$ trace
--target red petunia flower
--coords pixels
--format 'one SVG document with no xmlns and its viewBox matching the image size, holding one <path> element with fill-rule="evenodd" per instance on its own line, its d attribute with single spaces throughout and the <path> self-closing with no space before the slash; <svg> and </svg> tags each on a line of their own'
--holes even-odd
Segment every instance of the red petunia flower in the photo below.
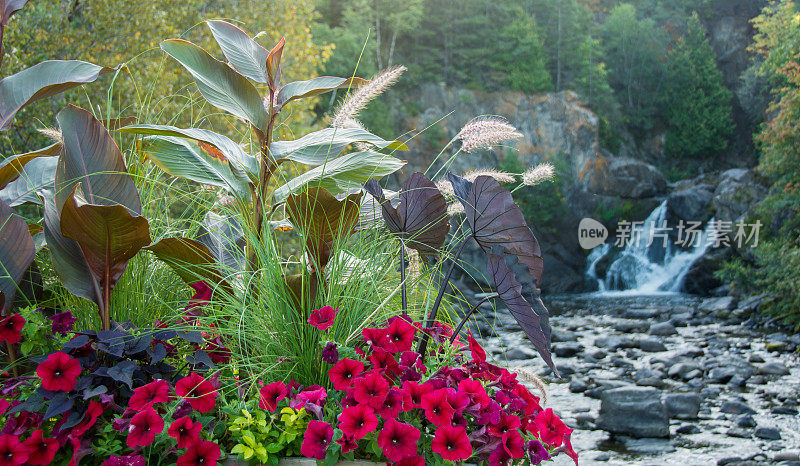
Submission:
<svg viewBox="0 0 800 466">
<path fill-rule="evenodd" d="M 524 410 L 525 416 L 532 416 L 543 410 L 539 403 L 540 399 L 534 395 L 522 384 L 518 384 L 511 390 L 525 403 Z"/>
<path fill-rule="evenodd" d="M 201 281 L 188 285 L 196 291 L 190 299 L 188 304 L 185 309 L 187 311 L 195 307 L 205 305 L 211 300 L 213 293 L 208 284 L 204 281 Z"/>
<path fill-rule="evenodd" d="M 426 418 L 432 423 L 437 426 L 448 425 L 451 423 L 455 411 L 452 406 L 448 403 L 448 392 L 447 388 L 442 388 L 433 391 L 422 396 L 420 407 L 424 409 Z"/>
<path fill-rule="evenodd" d="M 11 406 L 7 399 L 3 398 L 0 398 L 0 416 L 2 416 L 6 411 Z"/>
<path fill-rule="evenodd" d="M 58 441 L 54 438 L 44 438 L 42 429 L 36 429 L 29 438 L 22 443 L 23 447 L 27 449 L 28 457 L 27 464 L 32 465 L 49 465 L 52 461 L 59 448 Z"/>
<path fill-rule="evenodd" d="M 428 383 L 420 384 L 414 381 L 403 381 L 404 407 L 403 406 L 404 411 L 408 411 L 422 407 L 421 406 L 421 400 L 424 395 L 433 391 L 434 389 L 432 385 Z"/>
<path fill-rule="evenodd" d="M 354 384 L 354 396 L 357 402 L 365 404 L 370 407 L 377 410 L 381 408 L 386 397 L 389 391 L 390 385 L 379 373 L 374 371 L 367 374 L 365 377 L 357 379 Z"/>
<path fill-rule="evenodd" d="M 464 427 L 457 427 L 450 425 L 443 425 L 437 428 L 431 444 L 432 451 L 441 455 L 444 460 L 451 461 L 460 461 L 468 459 L 472 454 L 473 450 Z"/>
<path fill-rule="evenodd" d="M 333 366 L 329 371 L 329 377 L 335 390 L 344 390 L 352 385 L 357 376 L 364 370 L 364 365 L 359 361 L 351 359 L 342 359 Z"/>
<path fill-rule="evenodd" d="M 392 353 L 381 348 L 374 348 L 370 356 L 370 361 L 373 365 L 373 370 L 381 370 L 390 375 L 398 375 L 401 373 L 399 364 Z"/>
<path fill-rule="evenodd" d="M 307 321 L 308 323 L 322 331 L 326 330 L 332 326 L 334 322 L 336 314 L 339 310 L 327 305 L 317 310 L 313 310 Z"/>
<path fill-rule="evenodd" d="M 301 446 L 301 454 L 306 457 L 310 458 L 314 458 L 321 461 L 325 458 L 327 449 L 332 440 L 333 434 L 333 429 L 330 424 L 322 421 L 313 420 L 308 423 Z"/>
<path fill-rule="evenodd" d="M 154 440 L 156 435 L 164 430 L 164 421 L 160 415 L 151 407 L 134 415 L 130 422 L 128 436 L 125 443 L 132 448 L 139 446 L 149 446 Z"/>
<path fill-rule="evenodd" d="M 415 336 L 416 328 L 411 324 L 402 318 L 397 317 L 393 319 L 386 331 L 388 338 L 393 346 L 393 352 L 402 352 L 410 350 Z"/>
<path fill-rule="evenodd" d="M 277 408 L 277 403 L 288 395 L 288 391 L 286 386 L 283 381 L 278 381 L 265 386 L 260 389 L 259 396 L 259 409 L 265 409 L 271 412 L 275 412 Z"/>
<path fill-rule="evenodd" d="M 559 447 L 564 443 L 565 437 L 572 432 L 551 409 L 553 408 L 549 408 L 536 415 L 534 422 L 540 438 L 545 443 L 555 447 Z"/>
<path fill-rule="evenodd" d="M 406 458 L 402 460 L 395 463 L 395 466 L 425 466 L 424 458 L 419 455 L 415 455 Z"/>
<path fill-rule="evenodd" d="M 101 466 L 146 466 L 146 461 L 144 457 L 140 455 L 128 456 L 117 456 L 113 455 L 103 462 Z"/>
<path fill-rule="evenodd" d="M 54 335 L 55 334 L 67 335 L 68 332 L 72 330 L 77 319 L 78 318 L 74 317 L 70 311 L 65 311 L 49 317 L 52 320 L 51 331 Z"/>
<path fill-rule="evenodd" d="M 344 408 L 338 417 L 339 421 L 339 427 L 345 435 L 354 440 L 358 440 L 363 438 L 369 433 L 375 431 L 378 425 L 378 419 L 375 415 L 373 409 L 363 404 Z"/>
<path fill-rule="evenodd" d="M 457 390 L 453 388 L 447 388 L 447 398 L 448 402 L 455 411 L 457 413 L 461 413 L 464 409 L 470 405 L 470 399 L 468 394 Z"/>
<path fill-rule="evenodd" d="M 166 380 L 158 379 L 150 383 L 136 388 L 128 403 L 130 408 L 137 410 L 143 410 L 151 407 L 157 403 L 163 403 L 169 401 L 169 386 Z"/>
<path fill-rule="evenodd" d="M 468 345 L 474 362 L 479 363 L 486 363 L 486 354 L 484 349 L 480 345 L 474 338 L 472 334 L 468 330 Z"/>
<path fill-rule="evenodd" d="M 502 435 L 502 445 L 506 452 L 511 458 L 516 459 L 522 458 L 524 454 L 524 440 L 518 430 L 511 430 Z"/>
<path fill-rule="evenodd" d="M 506 432 L 515 430 L 519 428 L 521 424 L 520 418 L 518 416 L 506 414 L 505 412 L 500 412 L 500 421 L 489 426 L 489 434 L 500 439 Z"/>
<path fill-rule="evenodd" d="M 6 342 L 10 344 L 15 344 L 19 342 L 21 338 L 21 331 L 26 321 L 21 315 L 15 313 L 0 320 L 0 342 Z"/>
<path fill-rule="evenodd" d="M 345 434 L 340 438 L 335 441 L 341 446 L 342 453 L 347 453 L 356 450 L 358 447 L 356 440 Z"/>
<path fill-rule="evenodd" d="M 26 464 L 29 458 L 29 452 L 28 448 L 19 442 L 17 436 L 11 435 L 0 435 L 0 465 L 5 466 L 13 466 Z"/>
<path fill-rule="evenodd" d="M 70 391 L 74 388 L 81 369 L 79 361 L 71 357 L 62 351 L 58 351 L 49 355 L 46 360 L 39 364 L 36 371 L 37 375 L 42 379 L 42 386 L 45 390 L 54 391 Z"/>
<path fill-rule="evenodd" d="M 537 465 L 544 461 L 549 460 L 551 457 L 547 449 L 536 439 L 528 441 L 525 447 L 530 460 L 532 465 Z"/>
<path fill-rule="evenodd" d="M 196 443 L 200 440 L 199 435 L 203 427 L 200 422 L 193 422 L 188 416 L 184 416 L 171 423 L 171 424 L 167 431 L 169 436 L 177 440 L 177 448 L 187 448 Z"/>
<path fill-rule="evenodd" d="M 478 380 L 470 379 L 462 379 L 458 385 L 458 391 L 467 395 L 469 398 L 472 404 L 477 404 L 482 407 L 486 407 L 491 403 L 491 399 L 488 395 L 483 385 Z"/>
<path fill-rule="evenodd" d="M 381 448 L 383 453 L 389 461 L 400 461 L 404 459 L 417 454 L 417 445 L 420 435 L 420 431 L 412 425 L 399 422 L 394 419 L 389 419 L 384 425 L 376 441 Z"/>
<path fill-rule="evenodd" d="M 71 430 L 70 435 L 79 438 L 95 424 L 98 418 L 104 412 L 103 405 L 99 402 L 92 400 L 89 404 L 82 420 Z"/>
<path fill-rule="evenodd" d="M 327 391 L 322 387 L 315 385 L 316 386 L 309 387 L 296 395 L 292 403 L 290 403 L 290 407 L 297 409 L 309 404 L 320 406 L 323 406 L 327 397 Z"/>
<path fill-rule="evenodd" d="M 373 348 L 381 348 L 389 351 L 393 349 L 393 345 L 389 339 L 386 329 L 382 328 L 366 328 L 362 330 L 362 335 L 365 342 Z"/>
<path fill-rule="evenodd" d="M 217 466 L 217 461 L 221 455 L 221 449 L 215 442 L 209 441 L 199 441 L 194 443 L 188 448 L 184 454 L 177 458 L 177 466 Z"/>
<path fill-rule="evenodd" d="M 387 394 L 384 400 L 382 407 L 378 410 L 378 414 L 385 419 L 396 419 L 403 407 L 403 395 L 402 391 L 394 387 L 392 387 Z"/>
<path fill-rule="evenodd" d="M 180 397 L 186 398 L 189 402 L 192 408 L 202 413 L 210 411 L 214 408 L 218 394 L 211 383 L 197 373 L 192 372 L 190 375 L 178 381 L 175 387 L 176 394 Z"/>
</svg>

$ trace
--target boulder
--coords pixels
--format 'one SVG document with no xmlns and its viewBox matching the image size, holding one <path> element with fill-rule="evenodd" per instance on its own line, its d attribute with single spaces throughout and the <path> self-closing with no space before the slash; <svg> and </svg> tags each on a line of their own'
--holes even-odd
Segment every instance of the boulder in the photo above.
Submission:
<svg viewBox="0 0 800 466">
<path fill-rule="evenodd" d="M 653 387 L 624 387 L 606 390 L 601 394 L 601 405 L 597 425 L 602 429 L 612 433 L 626 435 L 639 438 L 646 437 L 669 438 L 669 419 L 665 405 L 661 402 L 661 392 Z"/>
<path fill-rule="evenodd" d="M 672 393 L 674 394 L 669 394 L 664 397 L 664 403 L 668 413 L 671 418 L 684 419 L 697 419 L 699 410 L 700 410 L 701 399 L 698 393 Z"/>
<path fill-rule="evenodd" d="M 720 176 L 712 201 L 715 212 L 715 220 L 737 222 L 745 216 L 753 206 L 767 195 L 767 189 L 761 179 L 751 170 L 738 168 L 725 171 Z"/>
<path fill-rule="evenodd" d="M 704 222 L 711 218 L 712 210 L 712 202 L 714 194 L 714 187 L 709 184 L 701 183 L 703 184 L 694 184 L 679 188 L 673 191 L 669 194 L 667 203 L 668 215 L 674 224 L 681 220 L 685 222 L 696 221 Z"/>
<path fill-rule="evenodd" d="M 622 197 L 628 199 L 638 199 L 649 198 L 665 194 L 667 187 L 666 177 L 654 166 L 636 159 L 624 157 L 613 157 L 609 156 L 593 164 L 584 179 L 588 180 L 588 189 L 595 193 Z"/>
</svg>

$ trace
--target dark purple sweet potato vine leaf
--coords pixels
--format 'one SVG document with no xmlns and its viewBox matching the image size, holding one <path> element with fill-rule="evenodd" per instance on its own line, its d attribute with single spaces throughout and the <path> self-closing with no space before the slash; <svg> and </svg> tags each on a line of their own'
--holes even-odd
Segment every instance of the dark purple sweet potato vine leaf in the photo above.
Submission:
<svg viewBox="0 0 800 466">
<path fill-rule="evenodd" d="M 473 237 L 485 253 L 491 253 L 495 245 L 503 246 L 503 253 L 515 255 L 521 263 L 526 265 L 538 288 L 541 284 L 543 269 L 543 261 L 539 244 L 525 220 L 521 210 L 515 203 L 510 192 L 490 176 L 478 176 L 474 183 L 448 172 L 448 177 L 453 187 L 456 196 L 465 209 L 465 214 L 473 232 Z"/>
<path fill-rule="evenodd" d="M 399 236 L 407 246 L 418 251 L 422 256 L 436 254 L 441 250 L 450 228 L 446 200 L 433 182 L 421 173 L 414 173 L 404 181 L 399 194 L 400 202 L 396 208 L 387 200 L 381 187 L 375 179 L 369 180 L 365 185 L 365 189 L 381 204 L 384 221 L 391 232 Z"/>
</svg>

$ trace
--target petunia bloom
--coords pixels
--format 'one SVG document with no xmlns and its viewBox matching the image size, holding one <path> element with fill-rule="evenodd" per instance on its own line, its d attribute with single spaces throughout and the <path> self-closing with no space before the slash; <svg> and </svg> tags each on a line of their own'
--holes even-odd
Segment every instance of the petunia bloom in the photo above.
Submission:
<svg viewBox="0 0 800 466">
<path fill-rule="evenodd" d="M 420 407 L 425 411 L 425 415 L 428 420 L 435 425 L 439 426 L 449 424 L 452 420 L 455 411 L 452 406 L 448 403 L 448 391 L 445 387 L 433 391 L 422 396 Z"/>
<path fill-rule="evenodd" d="M 527 453 L 532 465 L 537 465 L 544 461 L 550 460 L 550 455 L 547 450 L 544 446 L 540 441 L 534 439 L 528 442 L 525 446 Z"/>
<path fill-rule="evenodd" d="M 21 338 L 21 331 L 26 321 L 21 315 L 16 313 L 0 320 L 0 342 L 6 342 L 10 344 L 14 344 L 19 342 Z"/>
<path fill-rule="evenodd" d="M 451 425 L 443 425 L 437 428 L 431 444 L 432 451 L 441 455 L 444 460 L 451 461 L 462 461 L 468 459 L 472 454 L 473 450 L 466 432 L 465 428 L 460 426 L 456 427 Z"/>
<path fill-rule="evenodd" d="M 194 443 L 188 448 L 184 454 L 177 458 L 177 466 L 217 466 L 217 461 L 221 455 L 221 449 L 215 442 L 209 441 L 200 441 Z"/>
<path fill-rule="evenodd" d="M 82 420 L 70 430 L 70 435 L 79 438 L 95 424 L 99 416 L 103 413 L 104 409 L 102 403 L 92 400 L 89 404 Z"/>
<path fill-rule="evenodd" d="M 468 345 L 474 362 L 479 364 L 486 362 L 486 354 L 484 349 L 480 345 L 474 338 L 472 334 L 468 330 Z"/>
<path fill-rule="evenodd" d="M 351 359 L 342 359 L 333 366 L 329 371 L 329 377 L 335 390 L 344 390 L 352 385 L 357 377 L 365 368 L 362 362 Z"/>
<path fill-rule="evenodd" d="M 366 328 L 362 330 L 362 335 L 365 342 L 373 348 L 381 348 L 388 351 L 392 350 L 394 346 L 389 339 L 386 329 L 382 328 Z"/>
<path fill-rule="evenodd" d="M 29 438 L 25 440 L 22 444 L 27 450 L 28 455 L 27 464 L 32 465 L 50 465 L 59 448 L 58 441 L 54 438 L 44 438 L 42 429 L 36 429 Z"/>
<path fill-rule="evenodd" d="M 361 378 L 357 379 L 354 384 L 354 396 L 357 402 L 362 403 L 376 410 L 381 408 L 389 391 L 390 385 L 379 373 L 374 371 Z"/>
<path fill-rule="evenodd" d="M 309 324 L 323 331 L 328 329 L 333 325 L 338 309 L 335 309 L 327 305 L 317 310 L 313 310 L 307 321 Z"/>
<path fill-rule="evenodd" d="M 333 342 L 328 342 L 322 352 L 322 360 L 327 363 L 332 365 L 337 363 L 339 359 L 338 345 Z"/>
<path fill-rule="evenodd" d="M 164 421 L 160 415 L 151 407 L 134 415 L 128 428 L 128 436 L 125 443 L 132 448 L 139 446 L 149 446 L 154 440 L 156 435 L 164 430 Z"/>
<path fill-rule="evenodd" d="M 420 408 L 422 397 L 426 394 L 431 392 L 435 389 L 431 384 L 427 383 L 420 384 L 414 381 L 403 381 L 404 407 L 403 406 L 404 411 L 411 411 L 409 410 Z"/>
<path fill-rule="evenodd" d="M 393 352 L 402 352 L 410 350 L 415 336 L 416 328 L 410 323 L 400 317 L 397 317 L 392 320 L 386 331 L 388 338 L 393 346 Z"/>
<path fill-rule="evenodd" d="M 24 445 L 19 442 L 17 436 L 11 435 L 0 435 L 0 458 L 3 466 L 12 466 L 26 464 L 29 457 L 29 451 Z"/>
<path fill-rule="evenodd" d="M 178 448 L 187 448 L 200 440 L 199 435 L 203 427 L 200 422 L 193 422 L 187 415 L 172 422 L 167 432 L 170 437 L 176 439 Z"/>
<path fill-rule="evenodd" d="M 49 355 L 46 360 L 39 364 L 36 370 L 37 375 L 42 379 L 42 386 L 45 390 L 54 391 L 70 391 L 74 388 L 81 369 L 79 361 L 71 357 L 62 351 L 58 351 Z"/>
<path fill-rule="evenodd" d="M 333 429 L 330 424 L 322 421 L 313 420 L 308 423 L 301 446 L 301 454 L 306 457 L 310 458 L 314 458 L 321 461 L 325 458 L 328 446 L 330 445 L 333 435 Z"/>
<path fill-rule="evenodd" d="M 374 432 L 378 425 L 378 419 L 375 415 L 373 409 L 363 404 L 344 408 L 338 417 L 339 421 L 339 427 L 345 435 L 355 440 L 363 439 L 369 433 Z"/>
<path fill-rule="evenodd" d="M 356 450 L 358 447 L 356 440 L 345 434 L 343 434 L 342 437 L 336 440 L 336 443 L 340 445 L 342 453 L 347 453 Z"/>
<path fill-rule="evenodd" d="M 561 446 L 564 442 L 565 438 L 571 431 L 552 410 L 552 408 L 548 408 L 535 416 L 534 423 L 539 434 L 540 438 L 543 442 L 555 447 Z"/>
<path fill-rule="evenodd" d="M 267 385 L 261 388 L 259 392 L 259 408 L 267 410 L 271 412 L 275 412 L 277 408 L 277 403 L 288 395 L 288 391 L 286 385 L 281 380 Z"/>
<path fill-rule="evenodd" d="M 509 456 L 514 459 L 522 458 L 524 454 L 524 440 L 518 430 L 510 430 L 501 437 L 503 447 Z"/>
<path fill-rule="evenodd" d="M 413 455 L 395 463 L 395 466 L 425 466 L 424 458 L 419 455 Z"/>
<path fill-rule="evenodd" d="M 210 411 L 214 408 L 218 394 L 211 383 L 197 373 L 192 372 L 189 376 L 185 377 L 177 382 L 175 388 L 176 394 L 180 397 L 186 398 L 189 402 L 192 408 L 202 413 Z"/>
<path fill-rule="evenodd" d="M 389 419 L 384 425 L 379 434 L 377 440 L 378 445 L 382 448 L 383 455 L 390 461 L 400 461 L 404 459 L 417 454 L 417 445 L 420 435 L 420 431 L 412 425 L 399 422 L 394 419 Z"/>
<path fill-rule="evenodd" d="M 500 421 L 489 426 L 489 434 L 500 439 L 506 432 L 516 430 L 521 426 L 521 422 L 518 416 L 507 414 L 504 412 L 500 412 Z"/>
<path fill-rule="evenodd" d="M 140 455 L 128 456 L 117 456 L 113 455 L 103 462 L 101 466 L 146 466 L 146 461 L 144 457 Z"/>
<path fill-rule="evenodd" d="M 77 319 L 70 311 L 63 311 L 65 312 L 58 313 L 50 317 L 52 323 L 51 330 L 53 334 L 58 334 L 65 335 L 72 330 Z"/>
<path fill-rule="evenodd" d="M 385 419 L 395 419 L 403 409 L 403 392 L 395 387 L 392 387 L 387 394 L 381 407 L 378 411 L 378 414 Z"/>
<path fill-rule="evenodd" d="M 166 380 L 158 379 L 150 383 L 136 388 L 128 403 L 129 407 L 135 410 L 143 410 L 152 406 L 157 403 L 163 403 L 169 401 L 169 386 Z"/>
</svg>

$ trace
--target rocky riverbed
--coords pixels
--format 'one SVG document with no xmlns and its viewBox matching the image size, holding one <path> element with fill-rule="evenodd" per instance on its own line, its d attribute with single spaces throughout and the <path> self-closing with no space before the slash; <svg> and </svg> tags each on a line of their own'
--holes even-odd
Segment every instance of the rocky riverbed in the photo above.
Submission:
<svg viewBox="0 0 800 466">
<path fill-rule="evenodd" d="M 621 294 L 616 296 L 576 295 L 552 297 L 546 301 L 552 313 L 553 349 L 562 380 L 551 375 L 508 313 L 485 305 L 484 316 L 471 325 L 473 332 L 482 334 L 488 352 L 514 369 L 539 374 L 548 385 L 548 405 L 553 407 L 574 430 L 573 444 L 581 457 L 581 464 L 702 465 L 740 465 L 763 464 L 800 465 L 800 360 L 796 351 L 800 343 L 800 336 L 771 331 L 755 326 L 751 314 L 756 301 L 737 302 L 734 298 L 700 299 L 681 295 L 635 296 Z"/>
</svg>

